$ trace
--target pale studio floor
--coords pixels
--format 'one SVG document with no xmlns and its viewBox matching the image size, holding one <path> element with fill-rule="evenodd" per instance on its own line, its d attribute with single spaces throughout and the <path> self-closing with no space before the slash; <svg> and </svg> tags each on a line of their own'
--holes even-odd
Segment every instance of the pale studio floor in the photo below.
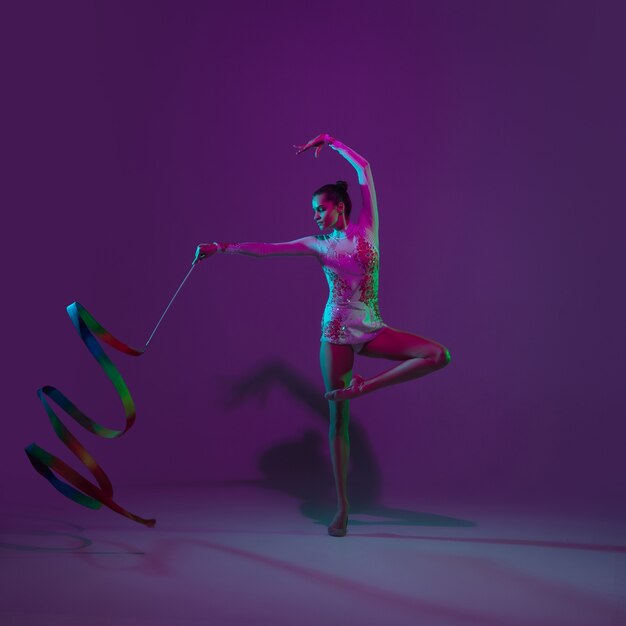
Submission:
<svg viewBox="0 0 626 626">
<path fill-rule="evenodd" d="M 626 626 L 626 537 L 622 517 L 596 513 L 559 513 L 507 507 L 395 501 L 352 515 L 347 537 L 329 538 L 324 523 L 332 512 L 324 507 L 313 510 L 292 497 L 251 484 L 203 484 L 124 490 L 121 500 L 139 514 L 158 517 L 155 529 L 146 528 L 105 510 L 91 511 L 60 498 L 57 504 L 11 506 L 11 511 L 2 517 L 2 576 L 0 616 L 1 626 L 175 626 L 318 625 L 323 624 L 457 626 Z"/>
</svg>

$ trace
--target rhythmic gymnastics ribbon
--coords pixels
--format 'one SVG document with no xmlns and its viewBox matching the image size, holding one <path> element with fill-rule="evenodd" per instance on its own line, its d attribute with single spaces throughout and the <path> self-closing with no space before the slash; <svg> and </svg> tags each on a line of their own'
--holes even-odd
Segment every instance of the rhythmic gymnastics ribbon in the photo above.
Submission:
<svg viewBox="0 0 626 626">
<path fill-rule="evenodd" d="M 96 480 L 97 485 L 91 482 L 59 458 L 33 443 L 26 447 L 25 451 L 33 467 L 62 494 L 71 500 L 88 508 L 99 509 L 103 505 L 132 520 L 150 527 L 155 526 L 156 520 L 143 518 L 132 513 L 114 501 L 112 484 L 108 476 L 94 458 L 60 420 L 49 404 L 48 398 L 52 400 L 82 427 L 100 437 L 110 439 L 121 437 L 133 426 L 136 416 L 135 405 L 128 388 L 117 368 L 106 354 L 96 338 L 118 351 L 131 356 L 140 356 L 146 352 L 149 343 L 177 295 L 196 265 L 196 259 L 163 313 L 143 349 L 133 348 L 115 337 L 99 324 L 93 316 L 78 302 L 74 302 L 67 307 L 68 314 L 82 341 L 113 384 L 123 404 L 126 420 L 125 427 L 121 430 L 109 429 L 91 419 L 60 391 L 53 386 L 45 386 L 37 390 L 37 395 L 43 404 L 56 435 L 87 468 Z M 60 480 L 55 474 L 68 481 Z"/>
</svg>

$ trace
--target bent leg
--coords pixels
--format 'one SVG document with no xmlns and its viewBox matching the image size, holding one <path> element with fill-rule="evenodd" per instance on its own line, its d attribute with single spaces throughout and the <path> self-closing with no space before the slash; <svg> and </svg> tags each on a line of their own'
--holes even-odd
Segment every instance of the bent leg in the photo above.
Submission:
<svg viewBox="0 0 626 626">
<path fill-rule="evenodd" d="M 329 437 L 330 452 L 336 488 L 338 505 L 337 514 L 328 528 L 329 535 L 337 536 L 345 536 L 348 519 L 349 503 L 347 493 L 347 478 L 350 449 L 349 434 L 349 400 L 329 401 L 330 418 Z M 350 378 L 354 359 L 354 353 L 351 346 L 335 344 L 323 341 L 320 350 L 320 362 L 326 390 L 342 388 L 347 384 Z"/>
<path fill-rule="evenodd" d="M 442 345 L 436 342 L 414 334 L 387 327 L 365 345 L 359 354 L 371 357 L 398 360 L 402 362 L 378 375 L 366 380 L 356 376 L 347 388 L 336 388 L 325 395 L 328 399 L 344 400 L 356 397 L 387 386 L 404 382 L 429 374 L 446 366 L 451 360 L 449 351 Z"/>
</svg>

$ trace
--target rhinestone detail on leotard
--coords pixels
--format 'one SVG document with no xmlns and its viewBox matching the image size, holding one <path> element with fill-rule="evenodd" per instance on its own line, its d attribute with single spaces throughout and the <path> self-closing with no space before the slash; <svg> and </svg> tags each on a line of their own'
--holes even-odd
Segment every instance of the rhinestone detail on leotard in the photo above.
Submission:
<svg viewBox="0 0 626 626">
<path fill-rule="evenodd" d="M 353 229 L 345 236 L 317 235 L 319 256 L 329 287 L 329 296 L 322 320 L 322 339 L 334 343 L 361 343 L 374 337 L 385 326 L 378 307 L 378 281 L 379 257 L 376 247 L 363 232 Z"/>
<path fill-rule="evenodd" d="M 378 253 L 373 244 L 363 237 L 359 237 L 356 249 L 357 258 L 363 267 L 363 277 L 359 285 L 360 293 L 360 301 L 371 307 L 374 319 L 382 322 L 382 317 L 379 310 L 378 301 L 378 274 L 379 258 Z"/>
</svg>

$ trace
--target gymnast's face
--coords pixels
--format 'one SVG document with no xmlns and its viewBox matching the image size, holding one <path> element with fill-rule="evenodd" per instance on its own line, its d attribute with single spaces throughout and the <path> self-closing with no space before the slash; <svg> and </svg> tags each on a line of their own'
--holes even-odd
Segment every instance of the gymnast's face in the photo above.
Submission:
<svg viewBox="0 0 626 626">
<path fill-rule="evenodd" d="M 333 227 L 338 227 L 345 223 L 343 219 L 344 203 L 342 202 L 336 205 L 331 200 L 327 198 L 326 194 L 321 194 L 313 197 L 312 205 L 313 211 L 313 216 L 321 231 L 322 230 Z"/>
</svg>

